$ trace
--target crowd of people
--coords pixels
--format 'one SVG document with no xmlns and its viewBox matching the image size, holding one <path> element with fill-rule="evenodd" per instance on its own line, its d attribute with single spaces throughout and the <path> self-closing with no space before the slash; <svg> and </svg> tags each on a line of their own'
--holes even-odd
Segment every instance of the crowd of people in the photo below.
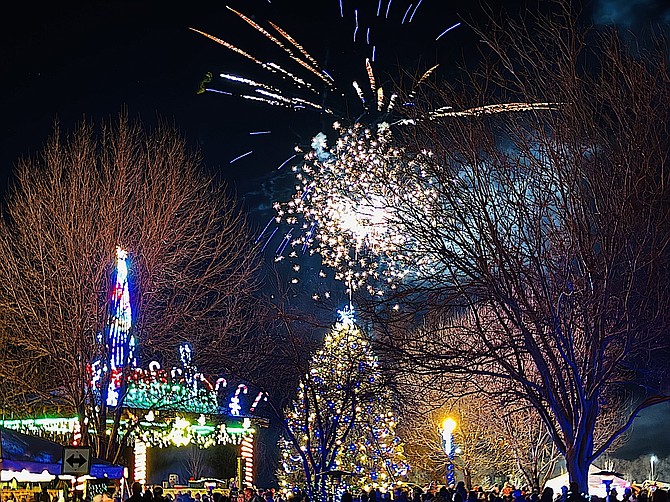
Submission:
<svg viewBox="0 0 670 502">
<path fill-rule="evenodd" d="M 563 487 L 560 493 L 555 493 L 552 488 L 546 486 L 542 492 L 537 489 L 528 488 L 524 489 L 519 489 L 508 483 L 486 489 L 476 486 L 471 489 L 467 489 L 464 482 L 460 481 L 454 486 L 449 487 L 443 486 L 438 489 L 434 484 L 427 489 L 399 487 L 392 491 L 383 493 L 378 490 L 365 491 L 355 495 L 345 491 L 340 502 L 495 502 L 668 502 L 668 492 L 653 485 L 644 489 L 632 487 L 627 487 L 623 494 L 618 494 L 616 490 L 612 489 L 605 500 L 596 496 L 588 496 L 580 492 L 577 484 L 573 483 L 568 487 Z"/>
<path fill-rule="evenodd" d="M 595 496 L 588 496 L 580 492 L 576 483 L 562 489 L 560 493 L 554 493 L 553 488 L 547 487 L 541 492 L 533 488 L 519 489 L 508 483 L 486 489 L 476 486 L 471 489 L 466 488 L 465 483 L 462 481 L 451 487 L 431 485 L 426 489 L 404 486 L 385 492 L 375 489 L 354 494 L 347 490 L 342 493 L 340 502 L 669 502 L 667 491 L 652 485 L 646 488 L 627 487 L 621 495 L 613 488 L 606 499 Z M 301 491 L 293 491 L 287 498 L 273 491 L 258 491 L 247 489 L 250 493 L 241 502 L 310 502 L 307 494 Z"/>
<path fill-rule="evenodd" d="M 667 491 L 654 485 L 643 488 L 632 486 L 620 493 L 614 488 L 609 492 L 607 500 L 594 496 L 586 496 L 580 492 L 576 483 L 562 489 L 560 493 L 554 493 L 553 488 L 547 487 L 541 492 L 537 489 L 519 489 L 508 483 L 502 485 L 485 488 L 476 486 L 471 489 L 466 488 L 465 483 L 461 481 L 454 486 L 449 487 L 432 484 L 425 489 L 414 486 L 399 486 L 392 490 L 385 492 L 374 489 L 353 494 L 347 489 L 340 493 L 339 500 L 331 502 L 669 502 Z M 235 491 L 225 493 L 207 490 L 203 492 L 187 490 L 179 491 L 173 494 L 165 493 L 160 485 L 143 487 L 137 482 L 132 484 L 130 495 L 123 502 L 310 502 L 307 494 L 299 490 L 295 490 L 286 495 L 274 489 L 259 490 L 247 486 L 239 493 Z M 52 502 L 46 489 L 37 493 L 34 500 L 17 500 L 10 494 L 3 494 L 1 502 Z M 92 502 L 121 502 L 120 493 L 112 494 L 104 492 L 92 498 Z"/>
<path fill-rule="evenodd" d="M 275 502 L 275 489 L 260 491 L 247 486 L 241 493 L 233 492 L 223 493 L 215 490 L 202 492 L 189 490 L 178 491 L 173 495 L 169 493 L 164 493 L 163 489 L 160 485 L 152 486 L 148 486 L 143 490 L 142 485 L 136 482 L 131 485 L 131 494 L 124 502 Z M 97 500 L 97 496 L 93 498 L 93 502 L 111 502 L 103 498 Z"/>
</svg>

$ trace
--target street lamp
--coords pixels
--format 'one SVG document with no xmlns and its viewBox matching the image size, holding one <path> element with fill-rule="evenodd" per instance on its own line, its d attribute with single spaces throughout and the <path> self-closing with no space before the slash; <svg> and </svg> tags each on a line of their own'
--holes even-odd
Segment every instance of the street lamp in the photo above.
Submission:
<svg viewBox="0 0 670 502">
<path fill-rule="evenodd" d="M 453 460 L 454 456 L 453 431 L 457 428 L 457 423 L 453 418 L 449 417 L 444 420 L 442 427 L 442 432 L 443 448 L 449 459 L 446 470 L 446 478 L 447 486 L 455 485 L 455 477 Z"/>
<path fill-rule="evenodd" d="M 653 453 L 650 458 L 651 471 L 650 475 L 650 479 L 651 481 L 655 481 L 655 474 L 654 470 L 655 464 L 658 460 L 658 459 Z"/>
</svg>

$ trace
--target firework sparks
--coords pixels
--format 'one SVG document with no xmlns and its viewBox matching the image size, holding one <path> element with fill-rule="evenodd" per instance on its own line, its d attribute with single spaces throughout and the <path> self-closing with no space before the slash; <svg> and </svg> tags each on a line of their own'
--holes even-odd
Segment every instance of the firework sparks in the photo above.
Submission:
<svg viewBox="0 0 670 502">
<path fill-rule="evenodd" d="M 415 204 L 424 204 L 435 196 L 430 190 L 415 183 L 411 174 L 418 171 L 418 164 L 408 158 L 403 149 L 395 147 L 389 127 L 385 123 L 371 129 L 355 123 L 351 128 L 341 129 L 335 126 L 339 135 L 335 145 L 328 149 L 325 135 L 319 134 L 314 138 L 311 151 L 304 156 L 304 163 L 293 168 L 298 182 L 294 196 L 287 204 L 275 203 L 275 208 L 281 220 L 295 228 L 302 228 L 302 233 L 291 240 L 291 246 L 320 255 L 324 264 L 335 270 L 335 278 L 344 282 L 351 291 L 364 286 L 373 295 L 383 294 L 385 288 L 392 288 L 422 263 L 410 265 L 410 254 L 412 246 L 394 213 L 395 209 L 410 201 Z M 287 248 L 288 233 L 277 250 L 282 252 Z"/>
<path fill-rule="evenodd" d="M 221 91 L 211 84 L 211 73 L 201 83 L 199 92 L 215 92 L 237 96 L 243 99 L 291 109 L 305 109 L 336 116 L 343 120 L 352 120 L 348 114 L 353 110 L 347 102 L 350 96 L 347 86 L 336 84 L 330 73 L 320 66 L 316 58 L 288 32 L 272 21 L 259 21 L 232 7 L 226 7 L 230 12 L 284 53 L 292 64 L 286 65 L 274 60 L 266 60 L 227 41 L 198 29 L 191 28 L 192 31 L 208 38 L 247 60 L 251 61 L 267 72 L 268 78 L 267 82 L 229 72 L 219 74 L 220 79 L 233 86 L 241 86 L 241 90 Z M 378 51 L 373 30 L 380 29 L 380 23 L 369 24 L 369 18 L 375 14 L 374 7 L 370 9 L 362 4 L 361 8 L 354 7 L 347 13 L 343 1 L 338 0 L 340 18 L 353 19 L 353 44 L 365 44 L 368 57 L 362 58 L 371 88 L 363 90 L 355 81 L 352 86 L 365 114 L 388 113 L 391 107 L 385 107 L 384 96 L 393 94 L 380 89 L 372 65 L 377 62 Z M 411 21 L 422 1 L 412 2 L 401 0 L 398 16 L 390 16 L 393 0 L 378 0 L 376 7 L 376 18 L 394 18 L 392 22 L 403 13 L 402 22 L 397 18 L 398 27 Z M 291 70 L 292 65 L 297 71 Z"/>
<path fill-rule="evenodd" d="M 423 0 L 419 0 L 414 9 L 410 17 L 409 22 L 411 23 L 417 11 Z"/>
<path fill-rule="evenodd" d="M 384 295 L 389 289 L 393 290 L 403 281 L 439 276 L 438 262 L 429 251 L 418 249 L 409 228 L 430 222 L 430 215 L 441 213 L 440 193 L 451 188 L 439 185 L 432 173 L 432 153 L 427 151 L 410 154 L 395 142 L 390 125 L 385 123 L 368 127 L 358 123 L 346 129 L 335 123 L 334 128 L 338 135 L 334 145 L 329 147 L 324 133 L 314 136 L 310 151 L 303 156 L 302 163 L 293 168 L 297 182 L 293 198 L 288 203 L 274 203 L 279 219 L 300 232 L 290 243 L 293 248 L 302 248 L 302 252 L 317 253 L 324 264 L 335 271 L 335 278 L 344 282 L 350 292 L 364 287 L 371 295 Z M 490 114 L 557 109 L 559 105 L 551 103 L 508 103 L 481 106 L 465 110 L 437 109 L 428 119 L 476 116 Z M 278 251 L 284 252 L 292 235 L 288 232 Z M 410 125 L 409 121 L 400 121 L 396 124 Z"/>
<path fill-rule="evenodd" d="M 411 4 L 410 4 L 405 12 L 405 13 L 402 19 L 401 24 L 404 24 L 410 11 L 411 10 L 413 5 Z"/>
</svg>

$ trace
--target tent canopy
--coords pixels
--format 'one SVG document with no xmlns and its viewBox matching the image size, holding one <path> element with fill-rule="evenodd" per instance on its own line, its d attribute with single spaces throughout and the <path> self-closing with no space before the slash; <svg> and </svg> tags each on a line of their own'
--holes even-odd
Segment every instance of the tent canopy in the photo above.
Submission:
<svg viewBox="0 0 670 502">
<path fill-rule="evenodd" d="M 0 427 L 1 449 L 0 470 L 18 473 L 22 471 L 32 474 L 41 474 L 45 471 L 49 474 L 56 476 L 62 473 L 62 465 L 63 445 L 44 439 L 32 436 L 10 429 Z M 103 460 L 94 458 L 91 463 L 90 476 L 98 478 L 120 479 L 123 475 L 123 467 Z M 3 474 L 3 478 L 7 476 Z"/>
<path fill-rule="evenodd" d="M 589 476 L 588 480 L 589 494 L 604 498 L 606 495 L 606 489 L 603 480 L 607 479 L 612 481 L 611 488 L 616 489 L 619 495 L 623 494 L 624 489 L 631 483 L 614 473 L 603 471 L 592 464 L 589 469 Z M 569 475 L 566 473 L 549 480 L 545 483 L 545 487 L 549 487 L 553 489 L 555 495 L 560 494 L 562 486 L 569 487 Z"/>
</svg>

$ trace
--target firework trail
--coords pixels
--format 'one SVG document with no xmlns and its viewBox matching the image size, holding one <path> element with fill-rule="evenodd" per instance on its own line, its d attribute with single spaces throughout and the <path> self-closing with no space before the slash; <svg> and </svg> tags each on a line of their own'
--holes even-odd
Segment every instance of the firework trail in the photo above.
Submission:
<svg viewBox="0 0 670 502">
<path fill-rule="evenodd" d="M 233 95 L 244 99 L 295 110 L 304 109 L 335 116 L 342 120 L 350 120 L 346 113 L 336 112 L 335 107 L 323 104 L 324 90 L 329 90 L 328 97 L 345 96 L 345 103 L 339 103 L 337 109 L 344 110 L 351 108 L 346 104 L 346 89 L 353 90 L 365 113 L 388 112 L 385 108 L 384 96 L 393 94 L 380 91 L 375 82 L 373 63 L 378 59 L 378 48 L 374 42 L 375 34 L 379 29 L 392 30 L 397 28 L 370 24 L 375 17 L 374 12 L 365 14 L 358 8 L 353 8 L 350 14 L 345 11 L 341 0 L 338 3 L 339 16 L 353 23 L 353 44 L 365 43 L 369 55 L 362 60 L 370 84 L 370 98 L 354 80 L 349 86 L 336 84 L 330 73 L 320 66 L 317 60 L 296 38 L 272 21 L 259 22 L 237 9 L 227 6 L 229 11 L 272 44 L 282 50 L 292 64 L 297 64 L 297 71 L 292 71 L 284 63 L 268 60 L 223 39 L 196 28 L 190 30 L 213 41 L 261 68 L 268 77 L 268 82 L 226 71 L 217 75 L 217 81 L 230 84 L 221 89 L 210 72 L 200 84 L 200 93 L 211 92 Z M 376 6 L 376 18 L 380 18 L 383 10 L 384 19 L 389 20 L 395 10 L 401 26 L 416 15 L 421 2 L 400 4 L 395 8 L 391 0 L 382 5 L 385 0 L 380 0 Z M 277 75 L 281 80 L 281 84 L 270 83 Z M 365 31 L 364 42 L 358 35 L 361 30 Z M 370 109 L 369 103 L 377 104 Z"/>
</svg>

